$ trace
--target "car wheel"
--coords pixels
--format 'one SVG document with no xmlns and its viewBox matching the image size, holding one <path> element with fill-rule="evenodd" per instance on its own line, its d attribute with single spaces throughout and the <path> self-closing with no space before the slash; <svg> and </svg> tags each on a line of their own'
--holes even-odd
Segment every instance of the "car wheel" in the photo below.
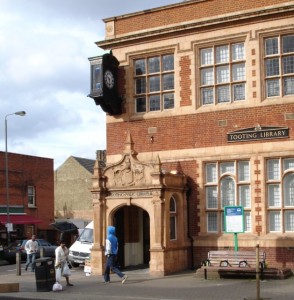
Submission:
<svg viewBox="0 0 294 300">
<path fill-rule="evenodd" d="M 16 260 L 14 259 L 9 259 L 8 262 L 10 264 L 16 264 Z"/>
<path fill-rule="evenodd" d="M 72 264 L 71 262 L 72 266 L 76 268 L 77 266 L 78 268 L 80 264 L 72 262 Z"/>
</svg>

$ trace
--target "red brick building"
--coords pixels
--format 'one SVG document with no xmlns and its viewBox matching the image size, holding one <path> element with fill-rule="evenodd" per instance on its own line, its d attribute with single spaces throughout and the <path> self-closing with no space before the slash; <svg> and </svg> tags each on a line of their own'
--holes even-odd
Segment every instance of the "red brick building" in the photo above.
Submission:
<svg viewBox="0 0 294 300">
<path fill-rule="evenodd" d="M 40 237 L 47 239 L 53 242 L 56 233 L 50 225 L 50 223 L 54 223 L 54 182 L 53 159 L 32 156 L 12 153 L 8 153 L 8 168 L 9 190 L 9 213 L 10 221 L 13 225 L 13 230 L 11 233 L 11 240 L 23 238 L 29 238 L 33 233 Z M 6 186 L 5 163 L 5 153 L 0 151 L 0 232 L 1 243 L 6 243 L 7 239 L 7 233 L 5 225 L 7 220 Z"/>
<path fill-rule="evenodd" d="M 122 100 L 122 112 L 107 115 L 107 162 L 109 167 L 104 171 L 97 167 L 93 185 L 94 213 L 97 226 L 94 261 L 100 273 L 102 254 L 106 225 L 115 224 L 126 228 L 133 207 L 148 214 L 138 226 L 144 231 L 146 220 L 150 223 L 149 244 L 144 244 L 145 235 L 138 233 L 138 238 L 124 237 L 124 261 L 131 265 L 128 258 L 150 245 L 150 271 L 156 273 L 168 273 L 192 266 L 197 267 L 207 256 L 207 251 L 215 249 L 234 249 L 234 235 L 226 233 L 224 211 L 225 206 L 242 206 L 244 213 L 244 232 L 238 235 L 239 249 L 254 249 L 257 243 L 266 253 L 269 266 L 294 268 L 294 40 L 294 1 L 278 0 L 242 1 L 228 0 L 191 0 L 148 10 L 105 19 L 105 40 L 97 42 L 97 46 L 111 51 L 119 62 L 118 79 L 118 93 Z M 154 167 L 148 174 L 153 178 L 158 171 L 161 175 L 158 179 L 159 196 L 151 189 L 156 185 L 140 185 L 131 180 L 127 182 L 118 181 L 115 175 L 120 174 L 121 166 L 129 162 L 128 169 L 136 179 L 138 161 Z M 178 190 L 166 195 L 164 182 L 166 174 L 183 174 L 187 180 L 187 186 L 183 180 L 182 192 Z M 104 90 L 113 88 L 110 82 L 104 82 Z M 173 222 L 172 216 L 180 216 L 181 222 Z M 92 72 L 97 61 L 91 58 Z M 143 199 L 147 193 L 147 189 L 150 193 L 150 199 Z M 156 206 L 157 196 L 161 205 Z M 146 261 L 138 258 L 138 264 Z M 92 96 L 94 87 L 92 73 Z M 144 190 L 145 194 L 139 193 L 138 189 Z M 122 207 L 126 212 L 120 214 Z M 180 240 L 182 233 L 186 237 Z"/>
</svg>

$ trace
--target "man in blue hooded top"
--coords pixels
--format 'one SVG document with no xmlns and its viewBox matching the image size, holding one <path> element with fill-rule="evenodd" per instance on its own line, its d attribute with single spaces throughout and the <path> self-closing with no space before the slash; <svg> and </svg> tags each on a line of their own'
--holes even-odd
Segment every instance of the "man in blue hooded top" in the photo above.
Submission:
<svg viewBox="0 0 294 300">
<path fill-rule="evenodd" d="M 105 254 L 107 258 L 104 275 L 104 282 L 106 283 L 110 283 L 110 270 L 111 270 L 115 273 L 122 279 L 122 283 L 124 284 L 127 279 L 127 275 L 123 274 L 116 265 L 117 256 L 118 250 L 118 242 L 117 238 L 115 234 L 115 227 L 113 226 L 108 226 L 107 231 L 107 236 L 105 248 Z"/>
</svg>

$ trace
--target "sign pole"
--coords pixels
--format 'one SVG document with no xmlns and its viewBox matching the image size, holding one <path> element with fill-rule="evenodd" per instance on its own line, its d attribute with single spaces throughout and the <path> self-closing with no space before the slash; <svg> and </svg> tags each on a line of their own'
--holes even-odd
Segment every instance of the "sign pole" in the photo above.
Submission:
<svg viewBox="0 0 294 300">
<path fill-rule="evenodd" d="M 235 251 L 238 251 L 238 234 L 236 233 L 234 233 L 234 245 L 235 249 L 234 247 Z"/>
<path fill-rule="evenodd" d="M 238 252 L 238 233 L 243 233 L 244 231 L 244 211 L 242 206 L 225 206 L 224 209 L 224 216 L 225 232 L 228 233 L 233 233 L 234 235 L 234 250 Z"/>
<path fill-rule="evenodd" d="M 259 244 L 257 244 L 256 247 L 256 286 L 257 298 L 255 299 L 260 300 L 260 277 L 259 273 L 260 275 L 259 260 Z"/>
</svg>

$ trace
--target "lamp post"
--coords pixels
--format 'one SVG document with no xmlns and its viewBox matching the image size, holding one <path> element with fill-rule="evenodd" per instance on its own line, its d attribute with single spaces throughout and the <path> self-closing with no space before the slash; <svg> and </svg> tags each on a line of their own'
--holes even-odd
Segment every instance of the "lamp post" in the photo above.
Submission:
<svg viewBox="0 0 294 300">
<path fill-rule="evenodd" d="M 26 112 L 24 111 L 17 111 L 17 112 L 9 114 L 8 113 L 5 117 L 5 167 L 6 185 L 6 200 L 7 216 L 7 220 L 6 224 L 7 230 L 7 237 L 8 245 L 10 242 L 10 233 L 11 229 L 10 218 L 10 212 L 9 205 L 10 207 L 9 194 L 9 187 L 8 168 L 8 159 L 7 140 L 7 117 L 13 115 L 25 116 Z"/>
</svg>

